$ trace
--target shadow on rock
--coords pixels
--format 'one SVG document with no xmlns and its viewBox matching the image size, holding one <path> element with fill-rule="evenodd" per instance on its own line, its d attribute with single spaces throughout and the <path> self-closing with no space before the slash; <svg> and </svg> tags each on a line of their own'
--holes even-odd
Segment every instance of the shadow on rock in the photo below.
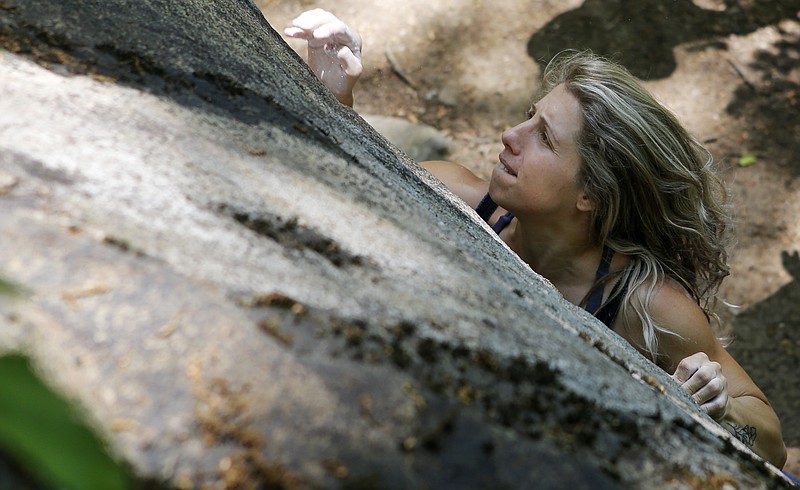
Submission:
<svg viewBox="0 0 800 490">
<path fill-rule="evenodd" d="M 691 0 L 675 0 L 669 3 L 658 0 L 587 0 L 578 8 L 561 14 L 531 36 L 527 47 L 529 55 L 543 66 L 563 49 L 590 49 L 596 53 L 618 60 L 640 79 L 658 79 L 668 77 L 676 68 L 673 47 L 687 42 L 702 41 L 714 42 L 718 38 L 732 34 L 744 34 L 787 18 L 792 19 L 796 17 L 800 1 L 790 0 L 775 2 L 753 2 L 744 8 L 739 0 L 726 0 L 726 8 L 723 12 L 699 8 Z"/>
<path fill-rule="evenodd" d="M 800 370 L 800 256 L 796 250 L 793 254 L 782 252 L 783 265 L 794 279 L 770 297 L 746 310 L 735 318 L 733 325 L 735 340 L 729 349 L 732 355 L 739 361 L 770 400 L 782 423 L 783 435 L 787 446 L 800 446 L 800 412 L 797 408 L 800 404 L 800 393 L 797 389 L 797 374 Z"/>
<path fill-rule="evenodd" d="M 762 50 L 755 54 L 755 60 L 749 65 L 752 72 L 758 76 L 760 80 L 752 81 L 742 76 L 744 82 L 736 91 L 733 99 L 727 108 L 727 112 L 746 121 L 749 129 L 750 150 L 786 169 L 793 178 L 800 177 L 800 161 L 796 158 L 800 151 L 800 33 L 780 30 L 780 38 L 770 50 Z"/>
</svg>

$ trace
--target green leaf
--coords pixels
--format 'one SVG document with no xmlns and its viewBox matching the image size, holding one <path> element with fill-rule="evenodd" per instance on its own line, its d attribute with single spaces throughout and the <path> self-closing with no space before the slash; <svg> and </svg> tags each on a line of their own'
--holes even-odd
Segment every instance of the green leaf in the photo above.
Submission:
<svg viewBox="0 0 800 490">
<path fill-rule="evenodd" d="M 0 277 L 0 295 L 5 296 L 16 296 L 20 294 L 20 288 L 14 284 Z"/>
<path fill-rule="evenodd" d="M 4 387 L 0 392 L 0 441 L 5 453 L 14 458 L 33 476 L 42 482 L 56 488 L 96 490 L 130 489 L 131 485 L 130 477 L 107 453 L 101 440 L 81 421 L 77 418 L 75 410 L 62 398 L 50 390 L 34 373 L 26 357 L 14 354 L 0 357 L 0 386 Z"/>
<path fill-rule="evenodd" d="M 753 154 L 745 154 L 740 158 L 738 163 L 740 167 L 747 167 L 752 165 L 756 163 L 757 161 L 757 157 Z"/>
</svg>

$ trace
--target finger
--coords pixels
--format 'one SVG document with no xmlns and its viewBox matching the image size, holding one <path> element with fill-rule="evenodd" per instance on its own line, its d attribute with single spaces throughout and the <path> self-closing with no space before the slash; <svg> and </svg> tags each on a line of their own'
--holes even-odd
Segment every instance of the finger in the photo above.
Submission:
<svg viewBox="0 0 800 490">
<path fill-rule="evenodd" d="M 352 47 L 360 47 L 358 35 L 348 27 L 345 23 L 338 19 L 334 18 L 334 20 L 324 23 L 314 29 L 313 33 L 314 39 L 329 39 L 338 44 L 345 45 Z"/>
<path fill-rule="evenodd" d="M 346 46 L 339 49 L 338 57 L 346 74 L 350 77 L 358 77 L 361 75 L 363 68 L 360 59 Z"/>
<path fill-rule="evenodd" d="M 696 394 L 703 388 L 720 375 L 719 364 L 712 362 L 701 365 L 690 378 L 680 386 L 692 395 Z"/>
<path fill-rule="evenodd" d="M 336 33 L 335 41 L 340 44 L 349 47 L 356 57 L 360 58 L 361 48 L 361 38 L 359 34 L 351 29 L 346 25 L 344 25 L 344 30 Z"/>
<path fill-rule="evenodd" d="M 694 392 L 692 398 L 701 406 L 713 400 L 722 394 L 726 394 L 726 384 L 724 379 L 720 377 L 715 377 L 706 384 Z"/>
<path fill-rule="evenodd" d="M 677 367 L 675 373 L 671 376 L 680 384 L 681 384 L 688 380 L 704 362 L 708 361 L 708 358 L 706 354 L 702 352 L 698 352 L 681 360 Z"/>
<path fill-rule="evenodd" d="M 701 405 L 701 408 L 710 416 L 716 420 L 722 419 L 727 414 L 729 405 L 729 398 L 726 393 L 721 393 L 720 395 Z"/>
<path fill-rule="evenodd" d="M 675 372 L 672 376 L 675 381 L 682 385 L 685 382 L 694 374 L 701 364 L 695 362 L 690 358 L 686 358 L 681 360 L 677 367 Z"/>
<path fill-rule="evenodd" d="M 338 21 L 338 19 L 331 13 L 322 9 L 315 9 L 304 12 L 292 21 L 293 26 L 294 26 L 310 32 L 315 30 L 324 24 L 329 22 Z"/>
<path fill-rule="evenodd" d="M 302 39 L 308 39 L 309 35 L 306 31 L 297 27 L 289 27 L 284 30 L 284 34 L 288 37 Z"/>
</svg>

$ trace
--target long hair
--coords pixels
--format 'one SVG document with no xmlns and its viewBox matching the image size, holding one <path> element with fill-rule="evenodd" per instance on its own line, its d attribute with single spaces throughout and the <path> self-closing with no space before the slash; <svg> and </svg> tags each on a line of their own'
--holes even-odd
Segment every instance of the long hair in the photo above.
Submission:
<svg viewBox="0 0 800 490">
<path fill-rule="evenodd" d="M 729 273 L 727 248 L 730 242 L 731 220 L 726 188 L 716 172 L 712 156 L 679 122 L 675 116 L 661 104 L 622 66 L 587 52 L 565 52 L 553 59 L 545 69 L 542 86 L 544 94 L 563 83 L 566 90 L 577 98 L 582 108 L 583 124 L 578 143 L 582 164 L 580 175 L 588 195 L 595 205 L 591 220 L 592 232 L 596 241 L 632 258 L 629 266 L 594 287 L 601 287 L 616 277 L 628 286 L 620 312 L 625 319 L 631 307 L 642 322 L 646 350 L 655 362 L 658 357 L 657 330 L 671 335 L 668 326 L 656 325 L 648 310 L 654 293 L 668 278 L 677 281 L 701 307 L 710 321 L 717 318 L 714 312 L 719 284 Z"/>
</svg>

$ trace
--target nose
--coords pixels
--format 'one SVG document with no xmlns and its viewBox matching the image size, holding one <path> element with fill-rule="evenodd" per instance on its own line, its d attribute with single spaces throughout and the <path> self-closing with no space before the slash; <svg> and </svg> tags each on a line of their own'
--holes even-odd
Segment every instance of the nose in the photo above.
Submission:
<svg viewBox="0 0 800 490">
<path fill-rule="evenodd" d="M 512 154 L 516 155 L 519 151 L 519 145 L 517 144 L 519 140 L 518 135 L 520 129 L 523 123 L 506 130 L 502 133 L 501 138 L 503 145 L 510 150 Z"/>
</svg>

